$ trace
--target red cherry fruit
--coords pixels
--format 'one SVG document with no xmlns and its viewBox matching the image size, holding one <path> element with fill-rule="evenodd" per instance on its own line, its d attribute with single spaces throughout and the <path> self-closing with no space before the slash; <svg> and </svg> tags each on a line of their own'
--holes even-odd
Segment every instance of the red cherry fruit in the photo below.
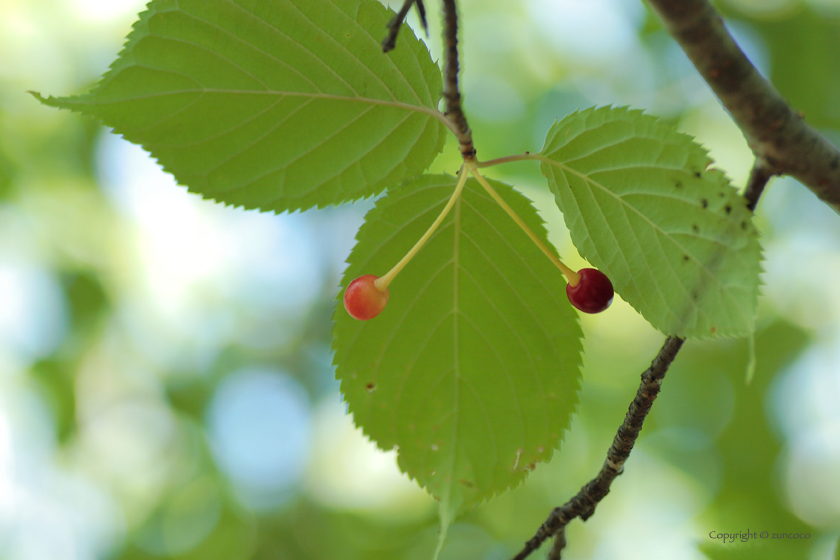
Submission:
<svg viewBox="0 0 840 560">
<path fill-rule="evenodd" d="M 611 282 L 607 276 L 599 270 L 591 268 L 583 268 L 578 271 L 581 280 L 574 286 L 567 284 L 566 289 L 568 298 L 575 307 L 584 312 L 594 314 L 606 310 L 612 302 L 614 295 L 614 290 Z"/>
<path fill-rule="evenodd" d="M 389 297 L 389 292 L 387 287 L 383 293 L 373 282 L 379 278 L 376 275 L 364 275 L 355 279 L 350 283 L 345 291 L 344 298 L 344 305 L 349 314 L 356 319 L 361 320 L 369 320 L 381 313 L 388 301 Z"/>
</svg>

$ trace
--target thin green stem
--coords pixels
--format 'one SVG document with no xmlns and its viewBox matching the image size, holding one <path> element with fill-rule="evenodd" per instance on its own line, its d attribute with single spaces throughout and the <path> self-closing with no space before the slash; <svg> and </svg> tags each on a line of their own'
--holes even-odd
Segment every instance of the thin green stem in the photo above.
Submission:
<svg viewBox="0 0 840 560">
<path fill-rule="evenodd" d="M 524 154 L 515 155 L 498 158 L 482 162 L 476 162 L 477 168 L 484 168 L 506 163 L 521 161 L 535 161 L 540 159 L 540 155 L 531 155 L 529 151 Z"/>
<path fill-rule="evenodd" d="M 467 165 L 470 172 L 488 193 L 525 233 L 561 272 L 564 275 L 571 286 L 576 286 L 580 280 L 580 275 L 562 263 L 559 259 L 536 235 L 519 216 L 498 194 L 481 174 L 478 170 L 478 165 L 474 162 L 468 162 Z"/>
<path fill-rule="evenodd" d="M 459 173 L 459 177 L 452 195 L 443 209 L 436 219 L 420 239 L 415 244 L 409 252 L 387 273 L 383 276 L 375 280 L 374 284 L 381 292 L 385 292 L 391 282 L 423 246 L 443 221 L 459 197 L 467 180 L 468 174 L 463 163 Z"/>
</svg>

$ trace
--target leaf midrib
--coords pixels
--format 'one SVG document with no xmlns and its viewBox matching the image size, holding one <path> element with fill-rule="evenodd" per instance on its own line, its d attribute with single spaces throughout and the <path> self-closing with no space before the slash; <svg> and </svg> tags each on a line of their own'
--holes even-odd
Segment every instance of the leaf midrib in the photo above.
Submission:
<svg viewBox="0 0 840 560">
<path fill-rule="evenodd" d="M 456 133 L 457 129 L 452 121 L 437 109 L 396 101 L 391 101 L 358 96 L 349 96 L 312 92 L 289 92 L 273 90 L 238 90 L 207 88 L 196 88 L 192 89 L 183 89 L 123 98 L 110 101 L 98 101 L 94 102 L 82 101 L 73 101 L 65 104 L 69 106 L 74 105 L 103 106 L 124 103 L 174 95 L 191 94 L 201 94 L 214 93 L 228 95 L 271 95 L 283 97 L 301 97 L 305 98 L 352 102 L 391 107 L 408 111 L 423 113 L 436 119 Z"/>
</svg>

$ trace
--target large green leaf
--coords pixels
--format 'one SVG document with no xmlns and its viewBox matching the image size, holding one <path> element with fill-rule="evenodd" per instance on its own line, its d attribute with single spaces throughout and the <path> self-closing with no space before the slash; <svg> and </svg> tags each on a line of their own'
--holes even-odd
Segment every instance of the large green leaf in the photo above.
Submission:
<svg viewBox="0 0 840 560">
<path fill-rule="evenodd" d="M 441 500 L 444 525 L 454 514 L 522 481 L 536 462 L 547 461 L 558 445 L 577 402 L 582 334 L 575 313 L 565 296 L 563 276 L 474 180 L 468 180 L 461 197 L 438 230 L 390 286 L 390 300 L 381 315 L 364 323 L 351 318 L 340 303 L 335 313 L 334 342 L 337 375 L 354 421 L 384 450 L 397 447 L 400 468 Z M 450 176 L 423 176 L 380 199 L 360 230 L 341 286 L 364 274 L 383 275 L 410 249 L 439 213 L 453 191 L 456 179 Z M 492 182 L 502 197 L 546 243 L 544 225 L 527 199 L 508 186 Z"/>
<path fill-rule="evenodd" d="M 541 170 L 547 178 L 575 244 L 582 256 L 609 275 L 617 292 L 659 330 L 667 334 L 686 337 L 735 336 L 752 332 L 759 284 L 760 248 L 749 210 L 721 172 L 707 168 L 711 161 L 704 150 L 687 136 L 676 131 L 674 127 L 638 111 L 607 107 L 574 113 L 551 127 L 541 154 Z"/>
<path fill-rule="evenodd" d="M 441 90 L 440 72 L 425 47 L 407 28 L 402 31 L 395 51 L 383 55 L 380 43 L 392 14 L 374 0 L 226 0 L 154 0 L 135 25 L 121 54 L 92 93 L 74 97 L 41 99 L 44 103 L 97 117 L 131 141 L 142 145 L 180 182 L 204 196 L 235 205 L 279 211 L 335 204 L 371 195 L 422 172 L 442 149 L 445 133 L 442 117 L 436 109 Z"/>
</svg>

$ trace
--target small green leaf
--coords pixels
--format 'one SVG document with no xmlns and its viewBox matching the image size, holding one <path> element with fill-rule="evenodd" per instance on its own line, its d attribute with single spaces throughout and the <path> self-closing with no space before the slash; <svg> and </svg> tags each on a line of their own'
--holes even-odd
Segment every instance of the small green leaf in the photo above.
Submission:
<svg viewBox="0 0 840 560">
<path fill-rule="evenodd" d="M 563 276 L 478 184 L 470 178 L 458 202 L 429 241 L 390 285 L 390 299 L 382 314 L 366 323 L 352 319 L 340 303 L 334 314 L 333 344 L 338 379 L 356 424 L 385 451 L 397 447 L 399 467 L 440 500 L 442 521 L 450 520 L 457 513 L 521 482 L 538 461 L 547 461 L 557 447 L 577 402 L 580 373 L 581 332 L 576 315 L 565 295 Z M 381 198 L 360 228 L 341 287 L 362 274 L 384 275 L 415 243 L 437 216 L 454 190 L 456 179 L 450 176 L 423 176 Z M 547 245 L 544 225 L 527 199 L 507 185 L 492 182 L 497 191 Z"/>
<path fill-rule="evenodd" d="M 753 330 L 760 274 L 760 249 L 756 231 L 744 201 L 719 171 L 707 168 L 711 161 L 704 150 L 687 136 L 676 131 L 674 127 L 638 111 L 605 107 L 572 114 L 550 128 L 541 156 L 541 170 L 547 178 L 579 253 L 609 276 L 617 293 L 664 334 L 698 338 L 745 335 Z"/>
<path fill-rule="evenodd" d="M 129 140 L 143 146 L 181 183 L 206 197 L 247 208 L 282 211 L 335 204 L 369 196 L 423 172 L 442 149 L 446 130 L 437 108 L 441 90 L 440 72 L 423 44 L 407 28 L 401 32 L 396 50 L 386 55 L 379 45 L 392 14 L 374 0 L 275 0 L 271 2 L 186 0 L 154 0 L 136 23 L 121 54 L 92 92 L 75 97 L 40 99 L 44 103 L 97 117 Z"/>
</svg>

